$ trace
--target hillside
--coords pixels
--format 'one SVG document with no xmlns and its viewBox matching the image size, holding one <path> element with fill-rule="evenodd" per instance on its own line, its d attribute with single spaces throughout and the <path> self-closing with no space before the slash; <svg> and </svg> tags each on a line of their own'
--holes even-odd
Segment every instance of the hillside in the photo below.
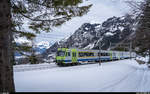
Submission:
<svg viewBox="0 0 150 94">
<path fill-rule="evenodd" d="M 125 39 L 132 34 L 133 34 L 134 29 L 133 26 L 135 21 L 133 20 L 135 19 L 128 15 L 120 17 L 115 17 L 115 16 L 108 19 L 101 24 L 99 23 L 92 24 L 90 23 L 85 23 L 71 35 L 68 39 L 57 42 L 45 51 L 45 53 L 43 53 L 43 57 L 45 58 L 49 58 L 47 56 L 52 53 L 56 52 L 57 48 L 60 47 L 73 47 L 85 49 L 98 49 L 99 45 L 99 41 L 101 40 L 102 44 L 102 49 L 106 50 L 110 47 L 112 47 L 123 41 Z M 101 38 L 100 36 L 101 33 Z"/>
</svg>

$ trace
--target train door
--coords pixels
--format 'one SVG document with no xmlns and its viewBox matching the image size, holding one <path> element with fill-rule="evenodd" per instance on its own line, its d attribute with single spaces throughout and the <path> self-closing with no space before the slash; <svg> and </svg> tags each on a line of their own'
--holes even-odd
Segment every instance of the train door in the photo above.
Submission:
<svg viewBox="0 0 150 94">
<path fill-rule="evenodd" d="M 113 53 L 114 52 L 110 51 L 110 60 L 113 60 Z"/>
<path fill-rule="evenodd" d="M 78 62 L 77 61 L 77 50 L 76 49 L 72 49 L 72 63 Z"/>
<path fill-rule="evenodd" d="M 118 61 L 120 59 L 119 54 L 119 52 L 116 52 L 117 57 L 116 55 L 117 59 Z"/>
</svg>

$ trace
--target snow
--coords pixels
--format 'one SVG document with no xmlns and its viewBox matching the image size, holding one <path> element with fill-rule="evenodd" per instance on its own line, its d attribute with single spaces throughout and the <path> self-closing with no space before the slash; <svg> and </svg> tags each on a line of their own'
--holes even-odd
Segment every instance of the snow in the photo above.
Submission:
<svg viewBox="0 0 150 94">
<path fill-rule="evenodd" d="M 125 20 L 125 19 L 124 15 L 123 17 L 120 17 L 120 20 Z"/>
<path fill-rule="evenodd" d="M 91 24 L 99 24 L 99 21 L 95 20 L 91 20 L 90 23 Z"/>
<path fill-rule="evenodd" d="M 14 72 L 14 78 L 16 90 L 16 92 L 150 92 L 150 87 L 149 89 L 150 81 L 150 69 L 144 64 L 140 65 L 133 59 L 126 59 L 128 60 L 112 61 L 104 63 L 102 63 L 100 67 L 99 64 L 89 64 L 76 66 L 64 67 L 59 67 L 51 68 L 43 70 L 36 70 L 20 72 Z M 48 66 L 52 66 L 50 63 Z"/>
<path fill-rule="evenodd" d="M 99 28 L 97 29 L 101 28 L 101 25 L 98 25 L 95 27 L 96 29 Z"/>
<path fill-rule="evenodd" d="M 124 29 L 124 27 L 118 27 L 122 32 Z"/>
<path fill-rule="evenodd" d="M 83 49 L 92 49 L 94 47 L 95 43 L 91 43 L 93 44 L 90 44 Z"/>
<path fill-rule="evenodd" d="M 110 32 L 105 33 L 106 36 L 113 36 L 114 34 Z"/>
<path fill-rule="evenodd" d="M 112 25 L 110 28 L 105 28 L 111 31 L 112 32 L 117 32 L 115 31 L 119 29 L 117 27 Z"/>
<path fill-rule="evenodd" d="M 139 56 L 135 58 L 138 60 L 139 60 L 143 61 L 147 63 L 149 60 L 149 56 L 141 57 L 143 56 Z"/>
<path fill-rule="evenodd" d="M 40 42 L 35 45 L 41 49 L 46 48 L 47 49 L 50 47 L 50 43 L 47 41 L 42 41 Z"/>
<path fill-rule="evenodd" d="M 26 58 L 26 56 L 15 56 L 15 59 Z"/>
<path fill-rule="evenodd" d="M 87 26 L 85 29 L 86 30 L 88 30 Z"/>
<path fill-rule="evenodd" d="M 32 44 L 31 41 L 27 40 L 27 39 L 23 37 L 21 38 L 14 38 L 15 42 L 20 43 L 18 44 L 28 43 L 28 45 L 31 45 Z"/>
</svg>

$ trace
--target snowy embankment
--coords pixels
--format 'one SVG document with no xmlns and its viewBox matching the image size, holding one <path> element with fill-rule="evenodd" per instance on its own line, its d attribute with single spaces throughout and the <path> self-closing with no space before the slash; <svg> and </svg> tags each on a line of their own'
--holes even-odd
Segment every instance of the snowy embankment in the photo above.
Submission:
<svg viewBox="0 0 150 94">
<path fill-rule="evenodd" d="M 19 92 L 150 92 L 150 87 L 149 89 L 150 81 L 150 71 L 145 64 L 140 65 L 133 59 L 131 60 L 125 60 L 115 61 L 104 63 L 103 62 L 101 66 L 98 65 L 100 64 L 91 64 L 78 66 L 66 67 L 58 67 L 50 69 L 44 70 L 38 70 L 19 72 L 14 72 L 14 76 L 16 91 Z"/>
<path fill-rule="evenodd" d="M 17 65 L 13 66 L 14 70 L 14 72 L 21 72 L 26 71 L 39 70 L 48 69 L 58 67 L 55 63 L 44 63 L 40 64 L 29 64 Z"/>
<path fill-rule="evenodd" d="M 149 60 L 149 56 L 141 57 L 143 56 L 140 56 L 136 57 L 137 60 L 144 61 L 146 64 Z"/>
</svg>

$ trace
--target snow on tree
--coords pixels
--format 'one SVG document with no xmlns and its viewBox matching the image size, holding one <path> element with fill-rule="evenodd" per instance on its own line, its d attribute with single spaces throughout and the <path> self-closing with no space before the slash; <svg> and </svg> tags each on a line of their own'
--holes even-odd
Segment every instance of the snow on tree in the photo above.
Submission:
<svg viewBox="0 0 150 94">
<path fill-rule="evenodd" d="M 73 18 L 73 17 L 82 16 L 87 13 L 92 5 L 81 6 L 80 4 L 82 4 L 84 0 L 0 0 L 0 48 L 0 92 L 11 92 L 15 91 L 15 89 L 13 79 L 13 71 L 12 64 L 14 57 L 13 51 L 14 51 L 12 43 L 13 39 L 13 34 L 15 34 L 19 36 L 19 37 L 24 36 L 30 39 L 31 38 L 35 37 L 36 36 L 32 33 L 23 32 L 25 31 L 23 27 L 24 19 L 28 19 L 29 21 L 29 28 L 39 33 L 42 31 L 51 31 L 52 27 L 55 27 L 60 26 L 67 21 Z"/>
<path fill-rule="evenodd" d="M 138 8 L 139 11 L 137 12 L 141 11 L 140 13 L 140 17 L 139 17 L 137 26 L 136 31 L 136 38 L 135 36 L 133 45 L 135 48 L 135 49 L 137 52 L 138 53 L 141 55 L 145 56 L 148 55 L 150 56 L 150 0 L 145 0 L 143 3 L 142 1 Z M 150 59 L 148 63 L 150 64 Z"/>
</svg>

